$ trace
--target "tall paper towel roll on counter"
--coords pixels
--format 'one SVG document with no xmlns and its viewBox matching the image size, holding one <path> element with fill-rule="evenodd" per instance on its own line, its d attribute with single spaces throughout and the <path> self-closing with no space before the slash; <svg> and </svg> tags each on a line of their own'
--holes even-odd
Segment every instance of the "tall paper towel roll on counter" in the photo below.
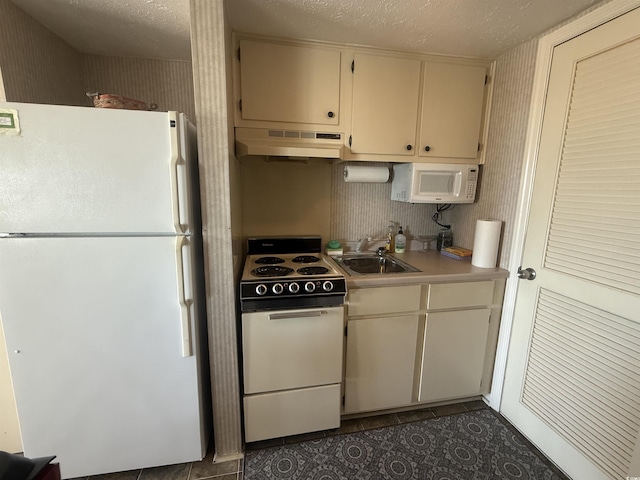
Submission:
<svg viewBox="0 0 640 480">
<path fill-rule="evenodd" d="M 502 224 L 502 220 L 486 219 L 478 219 L 476 225 L 472 258 L 472 265 L 483 268 L 492 268 L 496 267 L 497 257 L 500 239 Z"/>
<path fill-rule="evenodd" d="M 367 166 L 357 166 L 347 165 L 344 169 L 344 181 L 348 183 L 354 182 L 371 183 L 386 183 L 389 179 L 389 167 Z"/>
</svg>

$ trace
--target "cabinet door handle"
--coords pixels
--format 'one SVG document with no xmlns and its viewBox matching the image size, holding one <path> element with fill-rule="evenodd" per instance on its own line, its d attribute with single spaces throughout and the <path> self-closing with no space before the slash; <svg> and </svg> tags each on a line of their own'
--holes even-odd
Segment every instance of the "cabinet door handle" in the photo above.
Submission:
<svg viewBox="0 0 640 480">
<path fill-rule="evenodd" d="M 333 118 L 334 117 L 334 113 L 333 111 L 329 111 L 327 114 L 327 115 L 329 118 Z"/>
<path fill-rule="evenodd" d="M 424 147 L 424 150 L 427 152 L 431 151 L 430 150 L 430 145 L 429 147 L 428 145 Z"/>
<path fill-rule="evenodd" d="M 412 149 L 412 145 L 407 145 L 406 148 L 406 150 L 411 151 Z"/>
</svg>

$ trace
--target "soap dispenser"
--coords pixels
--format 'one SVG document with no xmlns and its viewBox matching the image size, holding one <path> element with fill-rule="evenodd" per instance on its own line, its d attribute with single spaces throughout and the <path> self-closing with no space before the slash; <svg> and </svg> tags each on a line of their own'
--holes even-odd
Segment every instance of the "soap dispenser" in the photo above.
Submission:
<svg viewBox="0 0 640 480">
<path fill-rule="evenodd" d="M 401 227 L 400 225 L 398 234 L 395 237 L 395 253 L 403 253 L 405 252 L 406 244 L 406 237 L 403 233 L 402 226 Z"/>
</svg>

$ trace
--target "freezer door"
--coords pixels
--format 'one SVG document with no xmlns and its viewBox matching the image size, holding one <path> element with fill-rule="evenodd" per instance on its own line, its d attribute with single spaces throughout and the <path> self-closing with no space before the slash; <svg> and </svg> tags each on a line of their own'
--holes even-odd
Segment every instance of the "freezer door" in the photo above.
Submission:
<svg viewBox="0 0 640 480">
<path fill-rule="evenodd" d="M 1 112 L 15 112 L 17 128 L 14 135 L 0 134 L 0 233 L 186 233 L 190 226 L 187 198 L 189 181 L 186 161 L 181 154 L 191 150 L 184 147 L 181 129 L 185 124 L 175 112 L 153 112 L 0 102 Z"/>
<path fill-rule="evenodd" d="M 76 477 L 199 460 L 204 456 L 208 433 L 204 423 L 206 400 L 210 394 L 204 391 L 198 360 L 202 349 L 199 324 L 193 296 L 193 283 L 183 283 L 182 279 L 191 278 L 189 268 L 188 239 L 165 237 L 123 238 L 44 238 L 0 239 L 0 310 L 7 344 L 25 455 L 29 457 L 56 455 L 64 477 Z M 189 344 L 185 350 L 185 333 Z"/>
</svg>

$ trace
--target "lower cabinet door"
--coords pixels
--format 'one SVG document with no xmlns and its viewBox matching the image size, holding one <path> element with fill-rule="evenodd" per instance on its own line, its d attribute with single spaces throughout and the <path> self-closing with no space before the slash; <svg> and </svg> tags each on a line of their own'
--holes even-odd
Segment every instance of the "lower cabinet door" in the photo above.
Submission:
<svg viewBox="0 0 640 480">
<path fill-rule="evenodd" d="M 244 403 L 245 441 L 249 442 L 335 428 L 340 427 L 340 384 L 332 384 L 323 386 L 245 396 Z"/>
<path fill-rule="evenodd" d="M 345 385 L 345 414 L 406 406 L 412 403 L 413 386 L 419 315 L 357 319 L 348 321 Z"/>
<path fill-rule="evenodd" d="M 477 395 L 481 392 L 481 385 L 491 309 L 475 309 L 473 310 L 427 313 L 424 339 L 418 401 L 423 402 L 442 400 Z"/>
</svg>

